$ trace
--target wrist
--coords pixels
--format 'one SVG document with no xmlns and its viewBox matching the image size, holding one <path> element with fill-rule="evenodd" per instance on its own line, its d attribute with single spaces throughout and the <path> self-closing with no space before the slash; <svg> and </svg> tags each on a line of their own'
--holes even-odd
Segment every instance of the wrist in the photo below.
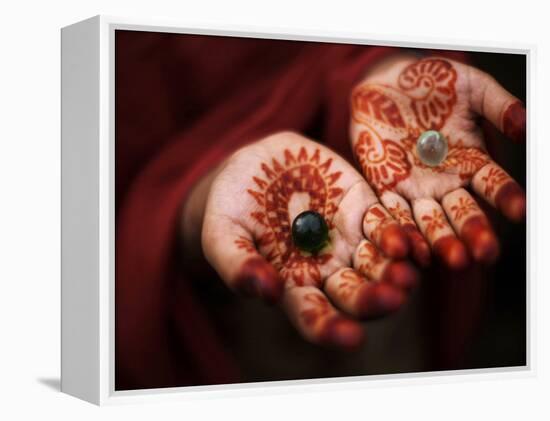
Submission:
<svg viewBox="0 0 550 421">
<path fill-rule="evenodd" d="M 180 237 L 185 257 L 196 258 L 202 254 L 201 239 L 201 235 L 205 210 L 211 186 L 218 173 L 219 173 L 220 165 L 202 177 L 194 186 L 182 206 L 180 221 Z"/>
</svg>

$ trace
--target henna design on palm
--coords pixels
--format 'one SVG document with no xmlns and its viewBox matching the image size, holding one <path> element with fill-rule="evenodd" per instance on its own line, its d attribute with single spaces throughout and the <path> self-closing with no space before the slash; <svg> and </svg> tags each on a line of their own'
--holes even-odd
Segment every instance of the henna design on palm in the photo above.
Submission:
<svg viewBox="0 0 550 421">
<path fill-rule="evenodd" d="M 460 268 L 468 264 L 468 253 L 456 236 L 462 239 L 475 259 L 492 262 L 498 255 L 498 242 L 488 222 L 474 200 L 463 188 L 470 186 L 481 196 L 511 219 L 518 221 L 525 216 L 525 195 L 517 183 L 489 157 L 486 151 L 481 132 L 475 121 L 478 115 L 484 116 L 514 140 L 521 141 L 525 136 L 525 110 L 519 101 L 507 92 L 490 77 L 479 70 L 460 63 L 438 58 L 429 58 L 421 60 L 404 60 L 368 78 L 354 89 L 351 98 L 352 115 L 351 134 L 354 153 L 367 180 L 391 214 L 399 221 L 409 234 L 415 258 L 420 264 L 427 264 L 429 260 L 427 241 L 435 252 L 451 267 Z M 440 165 L 433 167 L 424 164 L 417 154 L 416 141 L 425 130 L 439 130 L 448 140 L 448 154 Z M 483 222 L 474 224 L 483 241 L 464 240 L 469 235 L 462 232 L 471 218 Z M 411 212 L 415 219 L 403 217 L 403 210 Z"/>
<path fill-rule="evenodd" d="M 330 230 L 334 228 L 333 218 L 344 190 L 335 184 L 342 174 L 338 171 L 330 172 L 332 158 L 327 158 L 324 162 L 320 163 L 320 151 L 317 147 L 312 156 L 308 156 L 305 147 L 301 147 L 296 157 L 289 148 L 284 150 L 284 161 L 280 162 L 273 157 L 271 164 L 262 163 L 263 178 L 254 176 L 257 189 L 246 190 L 255 200 L 262 210 L 250 214 L 266 231 L 258 238 L 258 247 L 272 265 L 281 272 L 283 278 L 292 280 L 296 285 L 312 284 L 321 287 L 321 275 L 319 266 L 328 262 L 332 256 L 328 251 L 315 255 L 308 255 L 302 252 L 293 244 L 291 236 L 291 226 L 292 222 L 289 212 L 290 200 L 295 193 L 303 193 L 309 196 L 308 210 L 318 211 L 325 219 Z"/>
<path fill-rule="evenodd" d="M 448 61 L 437 59 L 426 59 L 411 64 L 404 69 L 399 76 L 398 83 L 399 87 L 411 100 L 411 107 L 415 115 L 419 126 L 424 130 L 437 130 L 443 127 L 446 120 L 451 114 L 457 99 L 456 97 L 455 84 L 457 77 L 456 71 Z"/>
<path fill-rule="evenodd" d="M 206 208 L 202 236 L 203 250 L 207 258 L 229 287 L 280 304 L 300 333 L 314 343 L 334 345 L 350 349 L 359 346 L 363 337 L 363 330 L 356 320 L 388 314 L 400 307 L 410 289 L 416 282 L 416 273 L 410 264 L 399 259 L 407 254 L 407 237 L 398 224 L 378 202 L 376 196 L 360 174 L 335 153 L 319 144 L 294 133 L 278 133 L 245 147 L 228 159 L 212 184 Z M 312 254 L 299 249 L 292 242 L 291 227 L 294 217 L 306 210 L 314 210 L 323 216 L 329 228 L 329 242 L 320 250 Z M 363 250 L 367 243 L 372 252 L 369 256 Z"/>
</svg>

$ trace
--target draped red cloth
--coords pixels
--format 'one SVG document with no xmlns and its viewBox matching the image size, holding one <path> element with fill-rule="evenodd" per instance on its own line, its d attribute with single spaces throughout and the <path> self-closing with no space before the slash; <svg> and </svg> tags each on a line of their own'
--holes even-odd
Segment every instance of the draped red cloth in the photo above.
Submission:
<svg viewBox="0 0 550 421">
<path fill-rule="evenodd" d="M 240 372 L 221 344 L 216 327 L 194 296 L 178 245 L 178 228 L 181 205 L 196 181 L 236 148 L 270 133 L 288 129 L 300 132 L 328 145 L 353 163 L 348 138 L 349 111 L 348 98 L 351 88 L 375 62 L 397 50 L 392 48 L 255 39 L 168 34 L 128 31 L 116 31 L 116 223 L 116 390 L 236 382 Z"/>
</svg>

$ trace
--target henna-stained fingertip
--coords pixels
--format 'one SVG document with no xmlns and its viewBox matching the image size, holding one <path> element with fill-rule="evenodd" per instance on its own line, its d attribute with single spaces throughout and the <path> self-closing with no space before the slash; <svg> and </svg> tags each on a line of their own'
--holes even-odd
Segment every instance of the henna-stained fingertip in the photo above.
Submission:
<svg viewBox="0 0 550 421">
<path fill-rule="evenodd" d="M 515 142 L 520 143 L 524 143 L 526 139 L 526 111 L 524 105 L 519 101 L 513 103 L 507 108 L 502 117 L 503 133 Z"/>
<path fill-rule="evenodd" d="M 399 261 L 390 263 L 384 271 L 383 280 L 388 282 L 394 285 L 407 291 L 411 290 L 418 282 L 418 273 L 415 269 L 410 263 L 403 261 Z"/>
<path fill-rule="evenodd" d="M 405 295 L 401 288 L 395 286 L 384 282 L 374 284 L 364 284 L 360 291 L 358 291 L 357 301 L 358 315 L 362 318 L 371 318 L 380 317 L 392 313 L 401 307 L 405 300 Z"/>
<path fill-rule="evenodd" d="M 465 222 L 462 228 L 461 235 L 462 238 L 469 248 L 475 260 L 484 263 L 492 263 L 498 258 L 500 251 L 499 243 L 485 216 L 478 215 L 470 218 Z"/>
<path fill-rule="evenodd" d="M 259 297 L 269 303 L 274 303 L 278 301 L 282 294 L 284 285 L 283 281 L 273 266 L 260 257 L 252 257 L 244 262 L 235 283 L 238 289 L 249 295 Z"/>
<path fill-rule="evenodd" d="M 406 233 L 397 224 L 393 224 L 386 227 L 381 234 L 380 246 L 382 250 L 387 256 L 399 259 L 406 257 L 409 252 L 409 242 Z"/>
<path fill-rule="evenodd" d="M 437 256 L 439 256 L 448 267 L 454 270 L 460 270 L 465 268 L 469 263 L 469 259 L 467 251 L 463 243 L 453 236 L 449 235 L 441 238 L 436 241 L 433 246 L 434 252 Z"/>
<path fill-rule="evenodd" d="M 519 185 L 515 181 L 511 181 L 501 186 L 495 197 L 495 203 L 498 208 L 506 217 L 515 222 L 520 222 L 524 219 L 526 211 L 526 199 L 525 194 Z"/>
<path fill-rule="evenodd" d="M 414 225 L 411 224 L 407 225 L 403 225 L 402 228 L 407 234 L 409 239 L 409 243 L 411 248 L 411 254 L 414 259 L 420 266 L 425 267 L 429 266 L 431 262 L 431 254 L 428 242 L 425 239 L 417 228 Z"/>
<path fill-rule="evenodd" d="M 352 352 L 358 350 L 364 342 L 365 336 L 361 325 L 354 321 L 337 315 L 328 319 L 324 324 L 321 339 L 323 343 L 329 346 L 336 347 L 343 350 Z"/>
</svg>

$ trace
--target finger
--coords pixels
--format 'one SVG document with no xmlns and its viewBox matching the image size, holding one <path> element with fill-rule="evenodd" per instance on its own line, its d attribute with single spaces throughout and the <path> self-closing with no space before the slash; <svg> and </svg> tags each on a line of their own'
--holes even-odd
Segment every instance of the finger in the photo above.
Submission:
<svg viewBox="0 0 550 421">
<path fill-rule="evenodd" d="M 398 222 L 407 235 L 408 237 L 412 252 L 413 257 L 417 263 L 424 267 L 428 266 L 430 264 L 431 256 L 429 245 L 420 232 L 412 216 L 412 213 L 409 205 L 405 199 L 394 192 L 387 191 L 381 195 L 380 199 L 382 203 L 389 212 Z"/>
<path fill-rule="evenodd" d="M 409 253 L 409 247 L 408 238 L 397 222 L 379 202 L 368 208 L 363 220 L 363 229 L 365 236 L 369 239 L 389 257 L 399 258 L 403 258 Z"/>
<path fill-rule="evenodd" d="M 486 216 L 469 193 L 465 189 L 460 188 L 444 196 L 442 200 L 443 207 L 455 231 L 468 247 L 475 260 L 486 263 L 491 263 L 495 261 L 499 253 L 499 244 L 496 236 Z"/>
<path fill-rule="evenodd" d="M 344 316 L 332 306 L 325 295 L 317 287 L 307 286 L 305 287 L 292 287 L 285 290 L 283 297 L 283 306 L 291 321 L 298 331 L 310 342 L 352 350 L 360 346 L 364 339 L 363 329 L 359 323 Z"/>
<path fill-rule="evenodd" d="M 358 272 L 350 268 L 343 268 L 332 275 L 325 281 L 325 291 L 329 297 L 336 306 L 351 315 L 358 318 L 370 318 L 379 317 L 395 311 L 405 302 L 405 294 L 402 289 L 389 283 L 385 283 L 369 281 Z"/>
<path fill-rule="evenodd" d="M 205 220 L 205 227 L 202 240 L 204 252 L 207 259 L 217 272 L 230 288 L 252 296 L 257 296 L 269 302 L 274 302 L 279 299 L 283 291 L 284 284 L 277 270 L 262 256 L 258 252 L 250 235 L 241 227 L 228 221 L 223 225 L 221 217 L 215 223 Z"/>
<path fill-rule="evenodd" d="M 508 218 L 514 221 L 521 221 L 525 217 L 526 207 L 526 198 L 523 189 L 499 166 L 495 162 L 490 162 L 479 170 L 474 176 L 471 181 L 474 191 L 499 210 Z"/>
<path fill-rule="evenodd" d="M 443 260 L 448 267 L 458 270 L 467 266 L 469 260 L 465 246 L 456 236 L 453 230 L 449 224 L 441 207 L 434 199 L 417 199 L 413 201 L 413 212 L 417 223 L 421 231 L 432 247 L 435 254 Z"/>
<path fill-rule="evenodd" d="M 361 274 L 366 277 L 375 281 L 384 281 L 407 290 L 411 289 L 417 282 L 418 278 L 416 270 L 408 263 L 404 261 L 393 261 L 381 254 L 372 243 L 367 240 L 362 240 L 356 250 L 353 256 L 353 267 Z"/>
<path fill-rule="evenodd" d="M 517 142 L 525 142 L 526 134 L 526 113 L 525 108 L 521 102 L 506 90 L 492 77 L 484 72 L 474 68 L 470 68 L 470 77 L 471 89 L 470 103 L 473 110 L 480 115 L 484 116 L 508 137 Z"/>
</svg>

